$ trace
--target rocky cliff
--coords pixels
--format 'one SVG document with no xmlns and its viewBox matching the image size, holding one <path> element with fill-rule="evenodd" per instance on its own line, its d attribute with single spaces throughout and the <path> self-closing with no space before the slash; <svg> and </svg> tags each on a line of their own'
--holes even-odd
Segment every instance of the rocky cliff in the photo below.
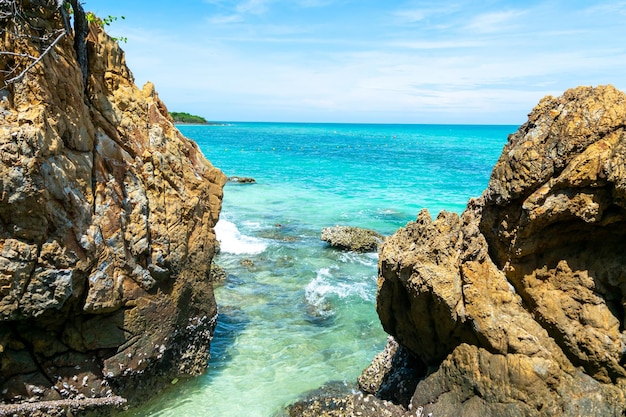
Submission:
<svg viewBox="0 0 626 417">
<path fill-rule="evenodd" d="M 427 210 L 387 240 L 380 253 L 377 309 L 384 328 L 400 344 L 375 361 L 358 382 L 368 395 L 343 399 L 340 407 L 322 407 L 325 411 L 308 415 L 391 415 L 474 416 L 622 416 L 626 411 L 626 334 L 624 326 L 626 296 L 626 95 L 610 86 L 582 87 L 567 91 L 561 98 L 545 97 L 530 114 L 527 122 L 510 136 L 483 196 L 470 202 L 462 215 L 442 212 L 433 220 Z"/>
<path fill-rule="evenodd" d="M 24 77 L 0 90 L 0 395 L 4 404 L 28 401 L 40 401 L 73 399 L 77 400 L 118 396 L 133 400 L 173 378 L 199 374 L 205 370 L 217 312 L 209 274 L 215 246 L 214 226 L 218 219 L 225 176 L 205 159 L 196 144 L 180 135 L 150 82 L 140 90 L 135 85 L 120 47 L 95 24 L 90 25 L 86 40 L 87 72 L 81 72 L 73 35 L 53 0 L 14 1 L 22 14 L 2 18 L 2 49 L 13 55 L 0 55 L 0 66 L 9 72 L 23 56 L 40 56 L 42 34 L 68 32 Z"/>
</svg>

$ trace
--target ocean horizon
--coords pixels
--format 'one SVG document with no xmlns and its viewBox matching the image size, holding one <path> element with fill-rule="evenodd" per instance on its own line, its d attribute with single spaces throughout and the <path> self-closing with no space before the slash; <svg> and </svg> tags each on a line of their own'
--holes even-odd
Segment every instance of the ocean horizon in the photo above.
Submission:
<svg viewBox="0 0 626 417">
<path fill-rule="evenodd" d="M 257 124 L 290 125 L 318 125 L 367 126 L 459 126 L 496 127 L 514 127 L 517 129 L 521 124 L 500 123 L 498 124 L 471 123 L 398 123 L 376 122 L 308 122 L 262 121 L 231 121 L 209 120 L 208 123 L 175 123 L 176 127 L 183 126 L 209 126 L 232 125 Z"/>
<path fill-rule="evenodd" d="M 208 371 L 199 378 L 180 382 L 130 416 L 280 416 L 283 409 L 306 393 L 328 383 L 337 382 L 355 390 L 357 376 L 384 347 L 387 336 L 382 329 L 375 310 L 378 255 L 337 251 L 320 240 L 321 228 L 336 225 L 362 226 L 388 236 L 412 220 L 426 207 L 434 218 L 441 209 L 461 213 L 470 198 L 479 196 L 487 185 L 492 169 L 509 137 L 519 126 L 512 125 L 372 124 L 324 123 L 227 122 L 219 125 L 178 125 L 183 134 L 197 142 L 204 155 L 228 176 L 253 177 L 255 184 L 228 183 L 224 189 L 223 209 L 215 232 L 222 248 L 215 261 L 229 273 L 225 282 L 215 286 L 219 315 Z"/>
</svg>

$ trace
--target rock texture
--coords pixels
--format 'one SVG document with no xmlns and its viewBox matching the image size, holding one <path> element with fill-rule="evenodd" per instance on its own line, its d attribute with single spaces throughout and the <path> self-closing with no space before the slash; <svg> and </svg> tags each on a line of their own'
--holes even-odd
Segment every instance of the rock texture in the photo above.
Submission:
<svg viewBox="0 0 626 417">
<path fill-rule="evenodd" d="M 207 161 L 194 143 L 180 135 L 150 82 L 140 90 L 135 85 L 120 47 L 96 25 L 91 25 L 87 40 L 88 62 L 87 86 L 83 82 L 70 33 L 39 63 L 23 79 L 2 90 L 0 107 L 0 397 L 4 403 L 123 396 L 132 401 L 176 377 L 196 375 L 205 370 L 217 312 L 209 275 L 215 247 L 214 226 L 218 219 L 225 176 Z M 58 9 L 44 0 L 31 0 L 24 6 L 34 34 L 65 27 Z M 36 55 L 40 52 L 36 38 L 13 38 L 4 30 L 1 50 Z M 3 69 L 13 64 L 3 55 L 0 64 Z"/>
<path fill-rule="evenodd" d="M 433 220 L 427 210 L 386 240 L 380 252 L 377 309 L 382 324 L 400 346 L 390 343 L 358 380 L 365 395 L 325 398 L 298 405 L 311 415 L 346 416 L 358 415 L 429 416 L 623 416 L 626 412 L 626 334 L 625 330 L 626 284 L 626 95 L 609 85 L 595 88 L 581 87 L 569 90 L 561 97 L 544 97 L 517 132 L 510 136 L 482 197 L 470 201 L 463 215 L 442 212 Z M 412 390 L 405 405 L 407 388 Z"/>
<path fill-rule="evenodd" d="M 559 98 L 547 97 L 541 101 L 518 132 L 510 136 L 482 198 L 471 201 L 463 214 L 441 213 L 434 221 L 425 210 L 414 221 L 387 240 L 380 254 L 377 308 L 383 327 L 428 368 L 410 403 L 433 415 L 500 416 L 619 416 L 626 410 L 626 334 L 624 328 L 626 278 L 626 96 L 611 86 L 592 88 L 582 87 L 570 90 Z"/>
<path fill-rule="evenodd" d="M 384 240 L 384 236 L 372 230 L 349 226 L 336 226 L 332 227 L 323 228 L 321 234 L 321 240 L 329 243 L 333 247 L 344 250 L 359 252 L 376 252 L 379 246 Z"/>
</svg>

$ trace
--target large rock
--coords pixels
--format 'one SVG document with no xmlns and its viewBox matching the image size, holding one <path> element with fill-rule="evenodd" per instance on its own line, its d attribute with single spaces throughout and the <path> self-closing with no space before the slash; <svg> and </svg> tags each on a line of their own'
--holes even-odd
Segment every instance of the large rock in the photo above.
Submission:
<svg viewBox="0 0 626 417">
<path fill-rule="evenodd" d="M 86 89 L 69 33 L 40 64 L 32 68 L 23 79 L 2 90 L 0 105 L 0 354 L 0 398 L 5 402 L 75 399 L 121 395 L 133 401 L 177 377 L 196 375 L 205 370 L 217 312 L 209 275 L 215 244 L 214 226 L 218 219 L 225 176 L 205 159 L 196 144 L 180 135 L 150 82 L 141 90 L 135 86 L 121 49 L 96 25 L 91 26 L 87 41 L 89 63 Z M 64 28 L 59 11 L 48 1 L 30 1 L 24 10 L 27 18 L 49 31 Z M 37 56 L 40 51 L 37 38 L 13 38 L 4 34 L 1 50 Z M 1 65 L 8 65 L 7 57 L 3 55 Z"/>
<path fill-rule="evenodd" d="M 626 410 L 626 334 L 624 330 L 626 276 L 626 95 L 609 86 L 594 88 L 582 87 L 567 91 L 561 98 L 544 97 L 517 133 L 511 135 L 482 198 L 471 201 L 462 216 L 443 212 L 434 221 L 426 211 L 386 241 L 380 253 L 377 308 L 383 327 L 424 364 L 425 372 L 411 399 L 412 408 L 423 407 L 424 413 L 436 416 L 541 416 L 619 416 Z"/>
</svg>

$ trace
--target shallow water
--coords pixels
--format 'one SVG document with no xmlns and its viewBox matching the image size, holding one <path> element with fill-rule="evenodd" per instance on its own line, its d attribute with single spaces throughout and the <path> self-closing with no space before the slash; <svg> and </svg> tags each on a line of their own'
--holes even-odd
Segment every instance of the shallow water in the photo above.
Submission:
<svg viewBox="0 0 626 417">
<path fill-rule="evenodd" d="M 234 123 L 221 126 L 180 126 L 181 132 L 197 142 L 209 160 L 228 175 L 255 177 L 257 184 L 226 184 L 221 220 L 216 228 L 222 251 L 216 261 L 229 273 L 227 280 L 216 288 L 220 316 L 212 345 L 210 367 L 206 374 L 191 381 L 180 382 L 131 416 L 274 416 L 304 393 L 336 379 L 352 385 L 362 370 L 387 341 L 375 311 L 377 255 L 334 251 L 319 239 L 321 228 L 338 224 L 370 228 L 387 235 L 415 218 L 420 209 L 428 208 L 434 216 L 440 209 L 461 212 L 470 197 L 479 196 L 487 184 L 490 172 L 514 126 L 373 125 Z"/>
</svg>

